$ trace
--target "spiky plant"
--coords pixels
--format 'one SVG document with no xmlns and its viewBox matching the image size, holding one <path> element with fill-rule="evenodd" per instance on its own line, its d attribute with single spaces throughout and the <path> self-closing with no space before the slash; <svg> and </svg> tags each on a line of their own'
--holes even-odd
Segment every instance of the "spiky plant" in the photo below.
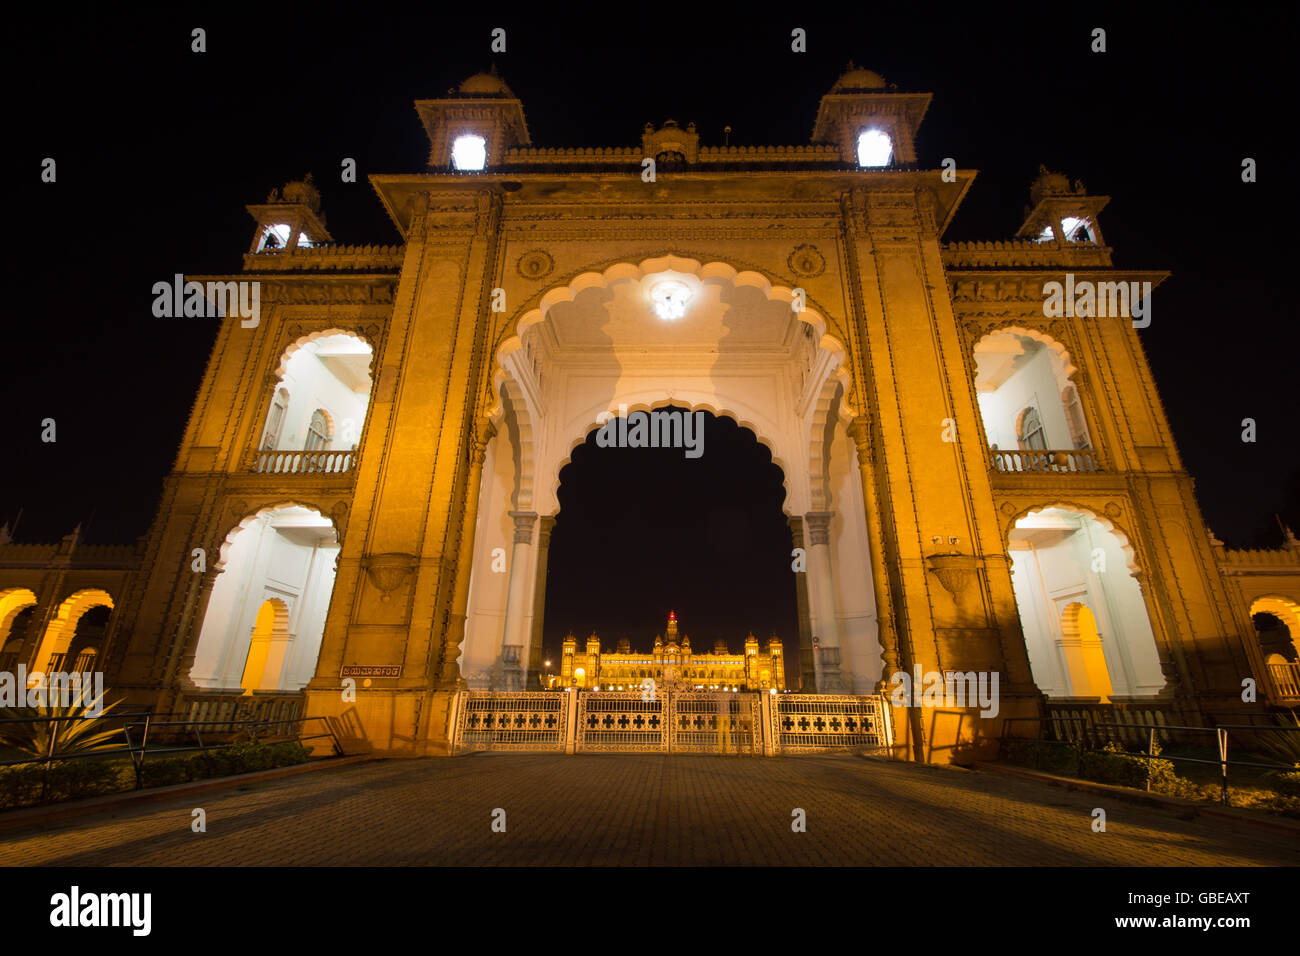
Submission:
<svg viewBox="0 0 1300 956">
<path fill-rule="evenodd" d="M 13 717 L 22 722 L 0 722 L 0 744 L 37 758 L 44 758 L 52 753 L 56 758 L 70 754 L 110 749 L 121 732 L 121 728 L 106 728 L 105 716 L 120 704 L 119 699 L 90 715 L 88 711 L 94 710 L 98 701 L 70 706 L 47 705 L 40 707 L 0 708 L 0 717 L 8 721 Z"/>
<path fill-rule="evenodd" d="M 1287 766 L 1300 768 L 1300 718 L 1293 709 L 1287 714 L 1275 714 L 1279 732 L 1273 733 L 1266 729 L 1261 728 L 1255 735 L 1259 748 L 1272 758 Z"/>
</svg>

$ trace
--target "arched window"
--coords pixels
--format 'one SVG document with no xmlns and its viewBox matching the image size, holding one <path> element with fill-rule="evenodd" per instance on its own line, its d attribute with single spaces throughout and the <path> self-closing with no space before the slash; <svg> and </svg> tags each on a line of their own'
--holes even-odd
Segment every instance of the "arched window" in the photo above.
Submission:
<svg viewBox="0 0 1300 956">
<path fill-rule="evenodd" d="M 1034 450 L 1044 450 L 1047 446 L 1039 412 L 1036 408 L 1029 406 L 1022 411 L 1017 422 L 1017 437 L 1021 449 Z"/>
<path fill-rule="evenodd" d="M 1070 432 L 1072 447 L 1080 449 L 1090 449 L 1091 445 L 1077 389 L 1074 384 L 1070 383 L 1061 391 L 1061 398 Z"/>
<path fill-rule="evenodd" d="M 284 388 L 279 388 L 273 398 L 270 410 L 268 414 L 267 424 L 262 445 L 262 450 L 276 450 L 284 420 L 289 404 L 289 391 Z"/>
<path fill-rule="evenodd" d="M 329 422 L 326 413 L 321 409 L 317 409 L 312 414 L 304 447 L 306 451 L 316 451 L 325 448 L 329 441 Z"/>
</svg>

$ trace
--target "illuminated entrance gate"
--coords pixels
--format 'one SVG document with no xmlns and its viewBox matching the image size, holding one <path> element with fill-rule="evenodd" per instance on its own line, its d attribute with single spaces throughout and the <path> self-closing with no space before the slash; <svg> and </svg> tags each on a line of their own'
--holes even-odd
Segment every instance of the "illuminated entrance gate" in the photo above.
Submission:
<svg viewBox="0 0 1300 956">
<path fill-rule="evenodd" d="M 573 689 L 566 692 L 461 692 L 454 717 L 453 752 L 512 751 L 563 753 L 638 752 L 768 755 L 795 753 L 886 751 L 892 741 L 885 699 L 875 695 L 823 695 L 686 692 L 590 692 Z"/>
</svg>

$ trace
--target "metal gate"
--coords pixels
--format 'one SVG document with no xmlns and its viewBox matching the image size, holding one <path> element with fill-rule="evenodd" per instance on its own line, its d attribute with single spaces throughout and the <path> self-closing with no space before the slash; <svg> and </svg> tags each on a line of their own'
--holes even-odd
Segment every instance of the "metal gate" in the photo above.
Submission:
<svg viewBox="0 0 1300 956">
<path fill-rule="evenodd" d="M 565 752 L 572 695 L 543 692 L 464 692 L 456 716 L 456 729 L 453 739 L 453 752 L 484 751 L 524 751 Z"/>
<path fill-rule="evenodd" d="M 804 753 L 885 748 L 889 744 L 888 713 L 881 696 L 791 694 L 774 696 L 773 717 L 776 750 L 782 753 Z"/>
<path fill-rule="evenodd" d="M 455 709 L 452 752 L 491 751 L 522 751 L 562 753 L 640 752 L 762 755 L 887 750 L 891 739 L 888 708 L 881 696 L 732 693 L 689 691 L 633 692 L 593 692 L 573 690 L 557 692 L 461 692 Z"/>
<path fill-rule="evenodd" d="M 669 699 L 669 750 L 675 752 L 761 754 L 763 750 L 762 713 L 759 693 L 723 693 L 685 692 L 671 695 Z"/>
<path fill-rule="evenodd" d="M 664 718 L 664 696 L 656 694 L 637 692 L 598 692 L 574 693 L 579 698 L 576 725 L 575 752 L 661 751 L 668 749 L 667 728 Z"/>
</svg>

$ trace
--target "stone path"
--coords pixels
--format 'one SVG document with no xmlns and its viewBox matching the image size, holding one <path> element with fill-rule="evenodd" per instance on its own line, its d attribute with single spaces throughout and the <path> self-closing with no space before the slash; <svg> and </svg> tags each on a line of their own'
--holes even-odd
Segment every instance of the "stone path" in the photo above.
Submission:
<svg viewBox="0 0 1300 956">
<path fill-rule="evenodd" d="M 0 833 L 0 865 L 605 865 L 609 866 L 680 865 L 1300 865 L 1300 844 L 1266 831 L 1205 819 L 1182 820 L 1172 813 L 996 774 L 883 762 L 849 756 L 749 758 L 644 754 L 571 756 L 488 754 L 460 758 L 371 762 L 97 815 L 36 830 Z M 191 832 L 191 809 L 206 809 L 207 833 Z M 1093 833 L 1091 811 L 1100 805 L 1107 813 L 1107 832 Z M 791 832 L 793 809 L 806 811 L 806 833 Z M 493 810 L 505 810 L 505 832 L 492 832 Z"/>
</svg>

